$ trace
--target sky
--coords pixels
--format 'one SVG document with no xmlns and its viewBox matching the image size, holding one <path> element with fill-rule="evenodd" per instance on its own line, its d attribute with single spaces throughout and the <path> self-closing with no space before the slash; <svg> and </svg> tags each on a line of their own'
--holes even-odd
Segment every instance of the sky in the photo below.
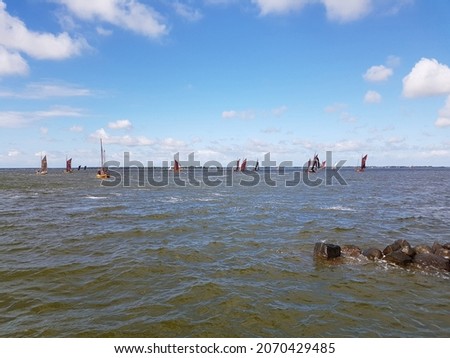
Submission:
<svg viewBox="0 0 450 358">
<path fill-rule="evenodd" d="M 0 167 L 39 167 L 40 155 L 47 155 L 49 167 L 64 167 L 66 157 L 73 157 L 73 165 L 99 166 L 101 137 L 108 159 L 124 163 L 124 153 L 128 152 L 131 160 L 160 165 L 176 156 L 185 161 L 192 152 L 201 165 L 214 160 L 225 166 L 238 159 L 261 160 L 267 152 L 274 162 L 290 161 L 300 167 L 317 152 L 323 161 L 327 150 L 332 152 L 333 161 L 346 160 L 346 165 L 356 165 L 363 154 L 368 154 L 367 166 L 414 165 L 450 166 L 450 0 L 149 0 L 0 0 Z"/>
</svg>

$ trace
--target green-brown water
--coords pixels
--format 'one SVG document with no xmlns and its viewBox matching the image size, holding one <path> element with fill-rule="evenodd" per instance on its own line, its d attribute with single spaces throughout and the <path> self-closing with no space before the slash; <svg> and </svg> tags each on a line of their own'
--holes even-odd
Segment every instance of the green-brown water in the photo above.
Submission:
<svg viewBox="0 0 450 358">
<path fill-rule="evenodd" d="M 312 254 L 315 242 L 324 241 L 341 245 L 354 244 L 362 248 L 373 246 L 382 248 L 398 239 L 407 239 L 412 245 L 450 242 L 450 169 L 373 169 L 360 174 L 345 169 L 341 173 L 349 185 L 284 187 L 283 177 L 273 173 L 277 188 L 261 183 L 250 188 L 238 185 L 210 187 L 177 186 L 172 183 L 165 187 L 138 186 L 134 177 L 130 187 L 102 187 L 91 170 L 65 174 L 53 168 L 47 176 L 36 176 L 31 169 L 1 169 L 0 177 L 0 336 L 5 337 L 448 337 L 450 330 L 450 277 L 448 273 L 408 270 L 361 258 L 349 259 L 339 264 L 326 264 L 314 261 Z"/>
</svg>

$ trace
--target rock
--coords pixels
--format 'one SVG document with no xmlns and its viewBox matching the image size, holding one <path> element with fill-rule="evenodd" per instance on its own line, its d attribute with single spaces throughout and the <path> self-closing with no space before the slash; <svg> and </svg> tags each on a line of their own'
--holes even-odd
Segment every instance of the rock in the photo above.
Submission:
<svg viewBox="0 0 450 358">
<path fill-rule="evenodd" d="M 434 253 L 438 250 L 443 248 L 443 246 L 437 242 L 434 242 L 432 248 L 432 252 Z"/>
<path fill-rule="evenodd" d="M 370 248 L 363 251 L 362 254 L 369 259 L 373 260 L 377 259 L 381 259 L 383 256 L 382 252 L 379 249 L 375 248 Z"/>
<path fill-rule="evenodd" d="M 415 253 L 418 254 L 433 253 L 433 251 L 431 247 L 427 245 L 417 245 L 414 249 Z"/>
<path fill-rule="evenodd" d="M 340 246 L 331 244 L 321 243 L 316 243 L 314 249 L 314 255 L 315 257 L 319 257 L 327 259 L 331 259 L 339 257 L 341 253 L 341 249 Z"/>
<path fill-rule="evenodd" d="M 430 253 L 423 253 L 421 254 L 416 254 L 414 258 L 413 259 L 413 263 L 419 266 L 424 267 L 431 267 L 436 269 L 450 271 L 450 260 L 438 255 Z"/>
<path fill-rule="evenodd" d="M 447 243 L 442 245 L 445 249 L 449 249 L 450 251 L 450 243 Z"/>
<path fill-rule="evenodd" d="M 384 256 L 384 260 L 391 263 L 401 266 L 405 266 L 410 263 L 412 262 L 412 258 L 410 256 L 399 250 L 397 251 L 391 252 Z"/>
<path fill-rule="evenodd" d="M 450 249 L 448 248 L 448 244 L 442 245 L 436 242 L 435 242 L 432 247 L 432 253 L 441 256 L 445 258 L 450 259 Z"/>
<path fill-rule="evenodd" d="M 401 240 L 397 240 L 392 244 L 388 245 L 383 251 L 383 254 L 386 255 L 396 251 L 401 251 L 409 256 L 414 256 L 415 252 L 412 248 L 408 241 L 399 239 Z"/>
<path fill-rule="evenodd" d="M 343 245 L 341 248 L 341 253 L 342 255 L 356 257 L 360 255 L 361 253 L 361 249 L 355 245 Z"/>
<path fill-rule="evenodd" d="M 446 247 L 442 247 L 435 250 L 434 253 L 435 254 L 439 256 L 443 257 L 447 259 L 450 259 L 450 250 L 445 248 Z"/>
<path fill-rule="evenodd" d="M 386 255 L 399 250 L 401 249 L 401 246 L 397 241 L 385 247 L 385 249 L 383 251 L 383 255 Z"/>
<path fill-rule="evenodd" d="M 415 255 L 415 251 L 412 248 L 408 241 L 404 240 L 397 240 L 396 243 L 398 243 L 400 245 L 401 249 L 400 249 L 401 251 L 409 256 L 413 256 Z"/>
</svg>

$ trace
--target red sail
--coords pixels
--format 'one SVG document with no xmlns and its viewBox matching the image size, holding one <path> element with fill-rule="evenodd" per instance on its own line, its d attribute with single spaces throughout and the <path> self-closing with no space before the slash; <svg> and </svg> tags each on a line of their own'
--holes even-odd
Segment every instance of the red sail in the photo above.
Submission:
<svg viewBox="0 0 450 358">
<path fill-rule="evenodd" d="M 241 171 L 245 171 L 246 170 L 247 160 L 248 159 L 244 159 L 244 160 L 241 166 Z"/>
<path fill-rule="evenodd" d="M 72 164 L 72 158 L 70 158 L 70 159 L 66 161 L 66 170 L 67 172 L 72 171 L 71 162 Z"/>
<path fill-rule="evenodd" d="M 361 169 L 365 169 L 366 167 L 367 153 L 366 155 L 362 157 L 361 165 Z"/>
<path fill-rule="evenodd" d="M 174 160 L 174 170 L 175 172 L 179 172 L 180 171 L 180 167 L 179 163 L 175 158 Z"/>
</svg>

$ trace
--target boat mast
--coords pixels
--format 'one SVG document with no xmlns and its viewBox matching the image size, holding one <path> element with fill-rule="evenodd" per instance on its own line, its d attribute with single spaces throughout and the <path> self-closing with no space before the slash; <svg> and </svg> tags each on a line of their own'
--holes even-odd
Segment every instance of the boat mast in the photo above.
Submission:
<svg viewBox="0 0 450 358">
<path fill-rule="evenodd" d="M 102 144 L 102 140 L 100 137 L 101 149 L 101 164 L 100 168 L 103 169 L 104 165 L 104 153 Z"/>
</svg>

